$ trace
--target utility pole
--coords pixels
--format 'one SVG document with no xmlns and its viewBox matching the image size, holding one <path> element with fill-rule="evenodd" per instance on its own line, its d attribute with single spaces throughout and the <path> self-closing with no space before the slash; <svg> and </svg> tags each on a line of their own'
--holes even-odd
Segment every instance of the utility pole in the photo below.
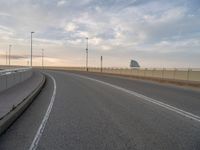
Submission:
<svg viewBox="0 0 200 150">
<path fill-rule="evenodd" d="M 7 61 L 7 54 L 8 56 L 7 52 L 7 48 L 6 50 L 6 66 L 8 64 Z"/>
<path fill-rule="evenodd" d="M 86 70 L 88 73 L 88 37 L 86 37 L 87 42 L 86 45 Z"/>
<path fill-rule="evenodd" d="M 11 57 L 11 49 L 12 45 L 9 45 L 9 65 L 10 67 Z"/>
<path fill-rule="evenodd" d="M 31 32 L 31 61 L 30 59 L 31 66 L 32 68 L 32 34 L 36 32 Z"/>
<path fill-rule="evenodd" d="M 44 59 L 44 49 L 42 49 L 42 69 L 44 69 L 44 61 L 43 63 Z"/>
<path fill-rule="evenodd" d="M 101 63 L 101 67 L 100 65 L 101 69 L 101 73 L 102 72 L 103 64 L 103 57 L 102 55 L 100 59 Z"/>
</svg>

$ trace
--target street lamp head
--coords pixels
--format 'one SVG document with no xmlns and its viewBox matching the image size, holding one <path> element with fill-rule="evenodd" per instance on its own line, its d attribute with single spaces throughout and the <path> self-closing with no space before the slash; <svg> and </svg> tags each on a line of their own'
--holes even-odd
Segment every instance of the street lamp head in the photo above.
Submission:
<svg viewBox="0 0 200 150">
<path fill-rule="evenodd" d="M 88 37 L 85 38 L 88 40 Z"/>
<path fill-rule="evenodd" d="M 31 34 L 35 33 L 36 32 L 31 32 Z"/>
</svg>

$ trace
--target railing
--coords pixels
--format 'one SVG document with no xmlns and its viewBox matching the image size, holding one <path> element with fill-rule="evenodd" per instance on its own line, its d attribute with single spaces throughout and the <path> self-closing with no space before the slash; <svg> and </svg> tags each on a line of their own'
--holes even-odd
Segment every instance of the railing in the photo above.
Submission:
<svg viewBox="0 0 200 150">
<path fill-rule="evenodd" d="M 21 82 L 22 82 L 31 77 L 32 73 L 32 68 L 16 68 L 14 69 L 9 69 L 1 70 L 0 73 L 0 92 L 5 90 Z"/>
<path fill-rule="evenodd" d="M 30 67 L 26 67 L 28 68 L 22 68 L 8 69 L 0 70 L 0 76 L 5 74 L 9 74 L 18 72 L 22 72 L 33 69 Z"/>
<path fill-rule="evenodd" d="M 143 77 L 147 77 L 165 79 L 181 80 L 190 81 L 200 81 L 200 69 L 194 69 L 196 68 L 191 69 L 183 68 L 176 68 L 172 69 L 168 68 L 132 68 L 134 69 L 126 68 L 104 68 L 103 67 L 102 72 L 106 73 L 117 74 L 134 76 Z M 90 68 L 89 71 L 94 72 L 101 72 L 101 69 L 99 68 Z"/>
<path fill-rule="evenodd" d="M 104 73 L 115 74 L 124 75 L 141 77 L 156 78 L 163 79 L 178 80 L 187 81 L 200 82 L 200 69 L 198 68 L 102 68 L 102 71 L 101 68 L 90 67 L 88 71 L 91 72 L 100 72 Z M 82 67 L 46 67 L 46 69 L 50 69 L 67 70 L 82 71 L 86 71 L 86 68 Z"/>
</svg>

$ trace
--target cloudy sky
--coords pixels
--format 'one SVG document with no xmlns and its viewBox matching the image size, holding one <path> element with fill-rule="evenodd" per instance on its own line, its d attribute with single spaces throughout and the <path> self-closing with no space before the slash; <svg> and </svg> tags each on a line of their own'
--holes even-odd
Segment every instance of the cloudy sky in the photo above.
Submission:
<svg viewBox="0 0 200 150">
<path fill-rule="evenodd" d="M 33 35 L 34 65 L 41 65 L 41 49 L 45 48 L 45 64 L 57 66 L 84 66 L 85 62 L 85 48 L 86 42 L 85 37 L 89 37 L 89 65 L 98 67 L 100 64 L 100 56 L 102 55 L 104 59 L 104 66 L 111 67 L 128 67 L 131 58 L 138 61 L 142 67 L 196 67 L 200 68 L 200 0 L 0 0 L 0 64 L 6 64 L 5 55 L 9 44 L 12 44 L 12 64 L 26 65 L 30 54 L 30 31 L 36 31 Z"/>
</svg>

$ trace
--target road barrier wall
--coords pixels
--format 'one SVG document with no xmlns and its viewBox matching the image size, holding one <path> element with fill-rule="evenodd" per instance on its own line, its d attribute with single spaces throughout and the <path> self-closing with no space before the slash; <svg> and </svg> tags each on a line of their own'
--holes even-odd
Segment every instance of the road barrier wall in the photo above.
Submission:
<svg viewBox="0 0 200 150">
<path fill-rule="evenodd" d="M 17 84 L 26 80 L 32 76 L 32 69 L 30 68 L 20 68 L 16 69 L 8 69 L 0 71 L 0 92 L 5 90 Z"/>
<path fill-rule="evenodd" d="M 198 69 L 192 68 L 194 69 L 180 68 L 171 69 L 167 68 L 131 68 L 102 68 L 102 73 L 104 73 L 120 75 L 132 76 L 139 77 L 151 78 L 160 79 L 165 80 L 163 79 L 179 81 L 183 81 L 200 82 L 200 69 Z M 46 67 L 46 69 L 63 70 L 82 71 L 86 71 L 86 68 L 82 67 Z M 89 73 L 90 72 L 94 72 L 99 73 L 101 72 L 101 68 L 88 68 Z"/>
</svg>

